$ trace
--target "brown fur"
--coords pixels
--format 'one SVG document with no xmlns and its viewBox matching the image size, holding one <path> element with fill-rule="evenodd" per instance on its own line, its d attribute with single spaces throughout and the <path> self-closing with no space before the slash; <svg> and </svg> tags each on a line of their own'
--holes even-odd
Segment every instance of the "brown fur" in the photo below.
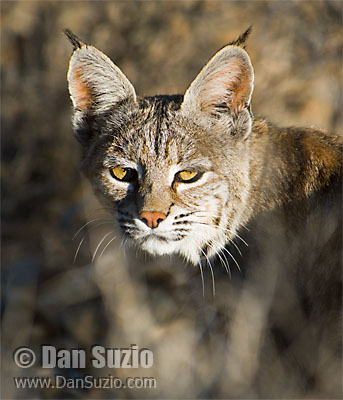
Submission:
<svg viewBox="0 0 343 400">
<path fill-rule="evenodd" d="M 305 380 L 316 377 L 323 351 L 337 379 L 339 375 L 341 343 L 341 290 L 342 284 L 341 255 L 342 209 L 342 139 L 320 130 L 307 128 L 279 128 L 263 119 L 252 117 L 250 101 L 253 89 L 254 75 L 249 56 L 243 49 L 248 31 L 236 41 L 222 49 L 209 61 L 183 95 L 137 98 L 133 87 L 121 71 L 101 52 L 71 37 L 75 49 L 68 72 L 70 90 L 75 109 L 73 130 L 83 146 L 82 169 L 90 180 L 98 197 L 111 209 L 123 234 L 141 249 L 156 255 L 179 254 L 196 264 L 216 256 L 222 261 L 225 251 L 238 266 L 229 244 L 239 240 L 250 243 L 242 252 L 243 300 L 246 293 L 256 312 L 252 317 L 268 320 L 268 333 L 280 351 L 289 346 L 290 359 L 285 359 L 285 370 L 289 371 L 300 366 Z M 130 183 L 111 177 L 109 170 L 117 167 L 135 169 L 136 179 Z M 196 172 L 197 180 L 191 183 L 182 182 L 178 177 L 181 171 Z M 77 89 L 78 69 L 81 65 L 85 87 L 92 87 L 93 93 Z M 242 346 L 239 336 L 235 337 L 235 320 L 233 316 L 231 346 Z M 148 224 L 141 215 L 161 215 L 160 223 Z M 293 349 L 290 344 L 303 340 L 310 350 Z M 248 321 L 253 336 L 260 333 L 253 322 Z M 244 310 L 238 313 L 237 324 L 246 317 Z M 302 333 L 306 339 L 296 341 Z"/>
</svg>

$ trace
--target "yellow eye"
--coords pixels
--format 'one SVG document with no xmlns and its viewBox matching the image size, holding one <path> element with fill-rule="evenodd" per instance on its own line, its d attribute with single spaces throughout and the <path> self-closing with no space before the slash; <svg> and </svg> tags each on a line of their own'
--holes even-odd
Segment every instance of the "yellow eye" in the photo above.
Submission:
<svg viewBox="0 0 343 400">
<path fill-rule="evenodd" d="M 193 171 L 189 171 L 185 170 L 184 171 L 180 171 L 177 175 L 178 180 L 182 182 L 190 183 L 195 181 L 199 179 L 202 175 L 202 173 Z"/>
<path fill-rule="evenodd" d="M 116 178 L 122 181 L 127 173 L 125 169 L 120 167 L 116 167 L 111 169 L 111 174 Z"/>
<path fill-rule="evenodd" d="M 137 177 L 137 173 L 135 169 L 129 168 L 116 167 L 114 168 L 110 168 L 110 174 L 116 179 L 122 181 L 126 181 L 126 182 L 135 180 Z"/>
</svg>

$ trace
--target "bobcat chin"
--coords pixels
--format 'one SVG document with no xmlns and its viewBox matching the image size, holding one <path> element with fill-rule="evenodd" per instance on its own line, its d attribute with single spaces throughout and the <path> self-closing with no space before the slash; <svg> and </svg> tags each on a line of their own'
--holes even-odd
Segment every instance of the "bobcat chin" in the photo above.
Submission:
<svg viewBox="0 0 343 400">
<path fill-rule="evenodd" d="M 124 235 L 145 251 L 157 255 L 177 253 L 197 264 L 202 256 L 210 257 L 222 251 L 226 244 L 236 237 L 240 228 L 255 216 L 278 207 L 283 208 L 290 219 L 301 220 L 311 207 L 315 207 L 333 193 L 340 193 L 342 140 L 319 130 L 298 128 L 278 128 L 262 119 L 252 117 L 251 100 L 254 84 L 254 73 L 250 59 L 244 48 L 244 42 L 250 31 L 248 30 L 235 41 L 223 48 L 211 58 L 183 95 L 138 98 L 133 86 L 117 66 L 105 55 L 94 47 L 85 44 L 69 31 L 65 32 L 75 47 L 68 70 L 69 89 L 74 108 L 73 125 L 75 135 L 83 147 L 82 170 L 90 180 L 98 197 L 111 208 Z"/>
</svg>

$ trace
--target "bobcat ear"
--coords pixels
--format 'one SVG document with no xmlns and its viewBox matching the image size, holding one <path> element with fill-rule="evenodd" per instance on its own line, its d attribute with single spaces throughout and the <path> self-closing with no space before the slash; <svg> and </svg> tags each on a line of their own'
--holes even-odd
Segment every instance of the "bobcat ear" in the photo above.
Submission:
<svg viewBox="0 0 343 400">
<path fill-rule="evenodd" d="M 249 57 L 245 50 L 237 46 L 229 45 L 220 50 L 205 66 L 198 75 L 187 90 L 184 96 L 184 100 L 181 107 L 182 112 L 187 115 L 191 115 L 214 116 L 219 116 L 228 111 L 231 115 L 236 115 L 245 109 L 249 109 L 254 82 L 254 77 L 253 68 Z"/>
<path fill-rule="evenodd" d="M 73 34 L 69 31 L 64 31 L 74 46 L 74 51 L 70 60 L 68 73 L 67 75 L 70 95 L 75 109 L 80 111 L 85 114 L 89 112 L 98 114 L 126 100 L 136 101 L 136 96 L 135 91 L 133 86 L 117 66 L 104 54 L 93 46 L 89 46 L 83 43 Z"/>
</svg>

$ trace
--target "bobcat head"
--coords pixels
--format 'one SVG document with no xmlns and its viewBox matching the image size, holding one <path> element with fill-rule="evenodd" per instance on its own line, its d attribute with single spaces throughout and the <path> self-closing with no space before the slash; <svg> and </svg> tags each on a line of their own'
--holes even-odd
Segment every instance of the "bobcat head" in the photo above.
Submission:
<svg viewBox="0 0 343 400">
<path fill-rule="evenodd" d="M 202 255 L 210 257 L 221 251 L 227 242 L 235 237 L 237 230 L 248 217 L 250 211 L 247 199 L 251 190 L 250 177 L 249 140 L 253 119 L 250 107 L 254 78 L 253 70 L 248 54 L 241 46 L 248 35 L 249 30 L 236 41 L 220 50 L 204 67 L 183 95 L 144 97 L 138 97 L 133 86 L 117 66 L 105 55 L 94 47 L 84 44 L 70 32 L 66 31 L 75 48 L 70 61 L 68 75 L 69 89 L 74 108 L 73 123 L 74 132 L 83 147 L 82 170 L 90 180 L 96 194 L 103 203 L 111 209 L 123 234 L 142 249 L 152 254 L 167 254 L 178 253 L 194 263 L 198 263 Z"/>
</svg>

